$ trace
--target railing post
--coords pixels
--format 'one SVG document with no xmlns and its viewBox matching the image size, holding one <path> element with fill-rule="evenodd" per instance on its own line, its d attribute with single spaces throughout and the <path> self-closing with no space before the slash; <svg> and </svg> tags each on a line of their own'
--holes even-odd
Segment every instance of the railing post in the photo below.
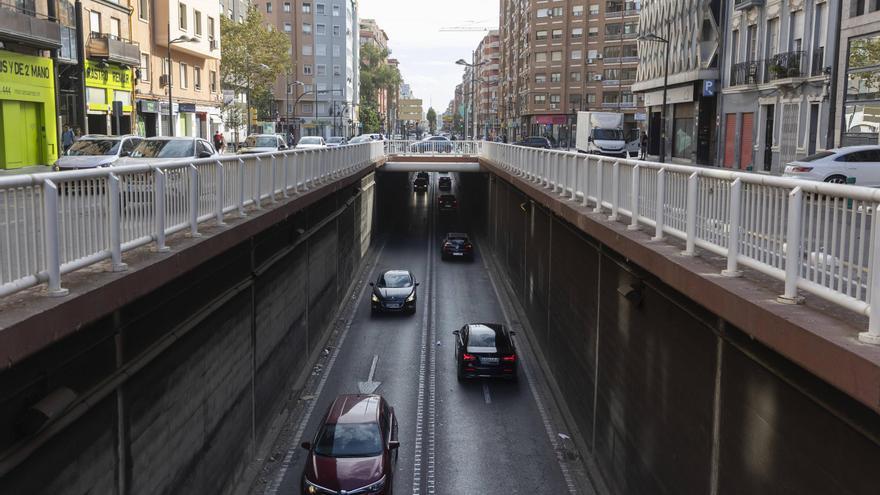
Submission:
<svg viewBox="0 0 880 495">
<path fill-rule="evenodd" d="M 742 183 L 739 177 L 732 183 L 730 191 L 728 247 L 727 264 L 727 269 L 722 271 L 722 275 L 728 277 L 738 277 L 742 275 L 738 268 L 738 258 L 741 202 L 742 190 Z"/>
<path fill-rule="evenodd" d="M 121 205 L 119 179 L 115 174 L 110 173 L 107 178 L 109 189 L 109 203 L 110 213 L 109 217 L 111 264 L 111 271 L 115 272 L 119 272 L 127 270 L 127 265 L 121 261 Z"/>
<path fill-rule="evenodd" d="M 666 169 L 661 167 L 657 175 L 657 183 L 655 211 L 655 234 L 652 240 L 655 241 L 661 241 L 664 237 L 665 203 L 665 181 Z"/>
<path fill-rule="evenodd" d="M 155 250 L 158 252 L 165 252 L 171 250 L 165 243 L 165 186 L 165 175 L 162 169 L 154 168 L 154 193 L 155 215 L 156 246 Z"/>
<path fill-rule="evenodd" d="M 218 160 L 216 163 L 215 172 L 216 197 L 215 214 L 217 225 L 221 226 L 225 225 L 223 212 L 225 203 L 225 176 L 223 163 Z"/>
<path fill-rule="evenodd" d="M 603 175 L 604 163 L 603 159 L 599 158 L 597 161 L 597 187 L 596 204 L 594 208 L 594 213 L 601 213 L 602 211 L 603 195 L 604 179 Z"/>
<path fill-rule="evenodd" d="M 270 200 L 272 204 L 277 202 L 276 196 L 277 172 L 277 155 L 273 153 L 271 163 L 271 177 Z"/>
<path fill-rule="evenodd" d="M 788 208 L 785 251 L 785 286 L 784 293 L 777 298 L 777 302 L 788 304 L 797 304 L 803 301 L 797 296 L 797 283 L 800 277 L 800 235 L 802 227 L 802 214 L 803 192 L 799 185 L 788 194 Z"/>
<path fill-rule="evenodd" d="M 583 197 L 582 206 L 586 208 L 588 205 L 590 178 L 589 170 L 590 166 L 590 157 L 586 156 L 584 159 L 583 188 Z"/>
<path fill-rule="evenodd" d="M 577 155 L 573 155 L 571 161 L 573 172 L 572 193 L 571 200 L 577 202 L 577 191 L 580 184 L 580 172 L 579 161 Z"/>
<path fill-rule="evenodd" d="M 627 229 L 633 231 L 640 229 L 638 221 L 640 216 L 639 212 L 640 206 L 640 173 L 641 167 L 637 164 L 632 168 L 631 189 L 631 221 Z"/>
<path fill-rule="evenodd" d="M 612 167 L 612 212 L 608 219 L 610 221 L 618 221 L 619 197 L 619 180 L 620 168 L 619 161 L 615 161 Z"/>
<path fill-rule="evenodd" d="M 189 190 L 190 200 L 189 204 L 190 212 L 190 237 L 196 238 L 202 236 L 198 232 L 199 194 L 199 175 L 197 167 L 193 164 L 189 164 L 189 171 L 190 186 Z"/>
<path fill-rule="evenodd" d="M 686 211 L 686 249 L 681 254 L 684 256 L 694 256 L 696 253 L 695 249 L 696 231 L 696 224 L 698 201 L 699 173 L 695 172 L 689 176 L 687 184 Z"/>
<path fill-rule="evenodd" d="M 261 191 L 262 169 L 261 163 L 262 161 L 260 157 L 255 157 L 254 176 L 255 176 L 254 183 L 254 187 L 252 193 L 253 194 L 252 198 L 256 209 L 258 210 L 262 209 L 261 204 Z"/>
<path fill-rule="evenodd" d="M 243 217 L 247 216 L 244 208 L 245 186 L 245 177 L 246 173 L 244 160 L 241 158 L 238 159 L 239 165 L 239 182 L 238 187 L 239 191 L 238 204 L 239 215 Z"/>
<path fill-rule="evenodd" d="M 880 345 L 880 253 L 875 248 L 871 254 L 869 295 L 869 320 L 868 331 L 859 334 L 859 341 L 867 343 Z M 875 203 L 873 209 L 872 235 L 874 236 L 874 243 L 871 245 L 877 246 L 877 239 L 880 239 L 880 203 Z"/>
<path fill-rule="evenodd" d="M 289 162 L 290 152 L 286 150 L 283 155 L 283 183 L 282 194 L 285 199 L 289 197 L 288 191 L 289 185 Z"/>
<path fill-rule="evenodd" d="M 48 296 L 53 297 L 60 297 L 68 295 L 70 291 L 61 287 L 59 231 L 58 218 L 58 189 L 54 182 L 47 179 L 44 183 L 43 191 L 44 209 L 44 237 L 48 276 Z"/>
</svg>

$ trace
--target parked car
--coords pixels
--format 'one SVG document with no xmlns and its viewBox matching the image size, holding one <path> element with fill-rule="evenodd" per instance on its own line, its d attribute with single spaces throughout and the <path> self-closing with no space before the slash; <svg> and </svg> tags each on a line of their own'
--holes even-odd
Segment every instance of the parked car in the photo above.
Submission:
<svg viewBox="0 0 880 495">
<path fill-rule="evenodd" d="M 438 199 L 438 204 L 440 212 L 453 212 L 457 211 L 458 207 L 458 203 L 455 195 L 451 194 L 441 194 Z"/>
<path fill-rule="evenodd" d="M 548 149 L 552 147 L 549 139 L 545 137 L 537 136 L 530 136 L 523 140 L 516 142 L 515 145 L 535 148 Z"/>
<path fill-rule="evenodd" d="M 430 136 L 420 141 L 412 144 L 410 144 L 410 152 L 429 153 L 451 153 L 454 147 L 453 143 L 447 138 L 440 136 Z"/>
<path fill-rule="evenodd" d="M 85 169 L 110 166 L 115 164 L 120 159 L 128 156 L 144 138 L 132 135 L 116 136 L 94 135 L 85 135 L 72 145 L 70 149 L 54 163 L 54 170 L 60 171 Z"/>
<path fill-rule="evenodd" d="M 369 283 L 373 288 L 371 296 L 371 308 L 373 313 L 389 311 L 394 312 L 406 312 L 413 315 L 416 310 L 418 283 L 412 273 L 406 270 L 390 270 L 381 274 L 375 283 Z"/>
<path fill-rule="evenodd" d="M 372 140 L 369 136 L 362 135 L 358 136 L 357 136 L 350 139 L 347 144 L 359 144 L 367 142 L 371 142 Z"/>
<path fill-rule="evenodd" d="M 865 145 L 847 147 L 822 151 L 802 159 L 793 161 L 786 165 L 783 175 L 808 180 L 842 184 L 847 183 L 847 178 L 854 179 L 856 185 L 871 187 L 880 187 L 880 145 Z"/>
<path fill-rule="evenodd" d="M 324 138 L 319 136 L 303 136 L 300 140 L 294 149 L 323 149 L 327 148 Z"/>
<path fill-rule="evenodd" d="M 447 176 L 439 177 L 438 184 L 438 188 L 442 191 L 450 191 L 452 187 L 452 182 L 451 178 Z"/>
<path fill-rule="evenodd" d="M 217 157 L 219 156 L 211 143 L 204 139 L 193 137 L 152 137 L 141 140 L 128 157 L 120 159 L 116 164 L 120 165 L 143 164 L 161 164 L 178 161 L 187 158 L 197 159 Z"/>
<path fill-rule="evenodd" d="M 327 138 L 326 143 L 328 148 L 341 146 L 347 144 L 346 138 L 338 136 L 334 136 Z"/>
<path fill-rule="evenodd" d="M 399 449 L 398 423 L 394 409 L 380 395 L 340 395 L 335 399 L 324 416 L 312 442 L 304 442 L 300 445 L 309 452 L 301 478 L 302 494 L 391 494 L 393 489 L 393 477 Z"/>
<path fill-rule="evenodd" d="M 255 134 L 247 137 L 242 148 L 241 147 L 237 154 L 249 154 L 273 152 L 286 150 L 288 147 L 283 138 L 275 134 Z"/>
<path fill-rule="evenodd" d="M 470 240 L 468 234 L 464 233 L 448 233 L 441 243 L 441 257 L 443 260 L 461 258 L 473 260 L 474 256 L 474 250 L 473 245 Z"/>
<path fill-rule="evenodd" d="M 502 324 L 492 323 L 475 323 L 465 325 L 459 330 L 454 331 L 455 339 L 455 356 L 458 381 L 462 381 L 467 378 L 486 377 L 500 377 L 517 380 L 517 355 L 515 346 L 512 338 L 516 332 L 508 331 Z"/>
<path fill-rule="evenodd" d="M 428 179 L 423 177 L 416 177 L 413 183 L 413 190 L 416 192 L 427 192 L 429 183 Z"/>
</svg>

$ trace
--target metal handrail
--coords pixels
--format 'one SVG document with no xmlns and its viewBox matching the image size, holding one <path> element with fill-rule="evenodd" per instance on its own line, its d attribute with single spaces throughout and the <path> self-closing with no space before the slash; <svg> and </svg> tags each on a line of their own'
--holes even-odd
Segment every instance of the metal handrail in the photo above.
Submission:
<svg viewBox="0 0 880 495">
<path fill-rule="evenodd" d="M 0 177 L 0 297 L 45 283 L 50 295 L 61 296 L 68 292 L 60 286 L 63 275 L 109 259 L 111 270 L 124 270 L 122 252 L 152 244 L 158 252 L 167 249 L 165 237 L 188 229 L 191 236 L 198 236 L 199 225 L 209 221 L 221 226 L 229 214 L 246 215 L 248 211 L 293 195 L 301 194 L 351 175 L 384 157 L 383 143 L 377 142 L 321 150 L 296 150 L 248 155 L 231 155 L 200 159 L 185 159 L 161 165 L 132 165 L 4 177 Z"/>
<path fill-rule="evenodd" d="M 777 300 L 790 303 L 799 302 L 798 290 L 814 295 L 845 308 L 869 317 L 869 329 L 858 336 L 865 342 L 880 344 L 880 222 L 880 189 L 834 184 L 711 168 L 685 166 L 530 148 L 488 142 L 483 144 L 483 158 L 521 178 L 548 189 L 564 198 L 593 208 L 594 213 L 609 212 L 612 220 L 627 218 L 632 229 L 647 227 L 654 230 L 654 239 L 659 240 L 668 235 L 686 241 L 685 255 L 694 255 L 697 247 L 726 258 L 724 275 L 737 276 L 742 265 L 784 282 L 784 292 Z"/>
</svg>

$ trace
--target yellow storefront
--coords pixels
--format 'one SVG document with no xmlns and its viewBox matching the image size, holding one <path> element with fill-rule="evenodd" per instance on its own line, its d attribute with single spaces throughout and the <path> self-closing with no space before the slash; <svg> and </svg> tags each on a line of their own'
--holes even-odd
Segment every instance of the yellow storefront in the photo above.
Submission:
<svg viewBox="0 0 880 495">
<path fill-rule="evenodd" d="M 55 85 L 52 59 L 21 54 L 0 50 L 0 168 L 5 169 L 19 168 L 34 165 L 49 165 L 58 158 L 58 140 L 56 126 Z"/>
<path fill-rule="evenodd" d="M 86 96 L 88 133 L 93 134 L 127 134 L 132 132 L 131 117 L 133 109 L 132 104 L 133 83 L 132 72 L 130 68 L 102 62 L 85 60 L 86 76 Z M 119 116 L 119 127 L 117 130 L 117 119 L 113 112 L 113 101 L 121 102 L 121 112 Z"/>
</svg>

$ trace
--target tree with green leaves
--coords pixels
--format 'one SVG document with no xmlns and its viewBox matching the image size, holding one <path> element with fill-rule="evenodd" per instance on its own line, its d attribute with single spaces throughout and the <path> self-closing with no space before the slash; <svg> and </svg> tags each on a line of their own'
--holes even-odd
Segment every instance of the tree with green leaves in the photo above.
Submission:
<svg viewBox="0 0 880 495">
<path fill-rule="evenodd" d="M 436 134 L 437 122 L 437 115 L 435 110 L 431 107 L 427 110 L 427 115 L 426 117 L 429 124 L 430 134 Z"/>
<path fill-rule="evenodd" d="M 221 80 L 224 88 L 233 89 L 238 93 L 246 92 L 252 101 L 254 95 L 265 98 L 267 93 L 271 95 L 272 87 L 277 79 L 287 73 L 291 66 L 289 37 L 283 32 L 268 29 L 261 14 L 255 5 L 251 5 L 243 22 L 239 23 L 221 16 L 221 41 L 222 49 Z M 248 115 L 251 103 L 249 102 Z"/>
<path fill-rule="evenodd" d="M 360 47 L 360 84 L 359 91 L 361 100 L 359 113 L 364 132 L 379 132 L 381 128 L 381 121 L 384 116 L 379 115 L 379 93 L 384 91 L 388 100 L 397 93 L 402 79 L 397 67 L 387 64 L 387 59 L 390 52 L 386 49 L 381 49 L 376 45 L 368 43 Z M 375 127 L 372 121 L 375 116 Z"/>
<path fill-rule="evenodd" d="M 359 116 L 360 122 L 363 128 L 362 133 L 376 133 L 380 132 L 381 124 L 380 118 L 378 112 L 375 107 L 371 105 L 362 106 L 359 112 Z"/>
</svg>

